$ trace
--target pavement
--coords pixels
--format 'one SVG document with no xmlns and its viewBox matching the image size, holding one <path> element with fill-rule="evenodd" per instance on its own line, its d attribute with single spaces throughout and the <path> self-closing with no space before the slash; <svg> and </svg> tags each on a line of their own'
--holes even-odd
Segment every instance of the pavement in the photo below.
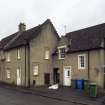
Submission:
<svg viewBox="0 0 105 105">
<path fill-rule="evenodd" d="M 105 100 L 105 96 L 104 95 L 100 96 L 96 97 L 98 98 L 93 98 L 89 97 L 89 95 L 84 92 L 84 91 L 71 88 L 63 87 L 61 87 L 57 90 L 50 90 L 46 87 L 42 87 L 26 88 L 17 87 L 13 86 L 15 87 L 8 85 L 0 84 L 0 88 L 5 89 L 12 91 L 19 92 L 26 95 L 34 95 L 36 98 L 36 96 L 39 97 L 44 98 L 48 100 L 52 100 L 49 102 L 53 103 L 53 101 L 57 101 L 60 102 L 60 105 L 67 105 L 67 104 L 72 105 L 105 105 L 104 100 Z M 62 104 L 62 103 L 66 103 L 66 104 Z M 41 102 L 40 100 L 39 102 Z M 43 103 L 42 105 L 44 105 Z"/>
</svg>

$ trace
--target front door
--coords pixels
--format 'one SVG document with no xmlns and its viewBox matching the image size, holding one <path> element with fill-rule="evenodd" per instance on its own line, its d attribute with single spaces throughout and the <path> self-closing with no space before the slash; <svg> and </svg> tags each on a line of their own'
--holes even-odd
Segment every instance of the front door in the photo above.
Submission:
<svg viewBox="0 0 105 105">
<path fill-rule="evenodd" d="M 64 76 L 63 79 L 64 77 L 63 85 L 66 86 L 71 86 L 71 67 L 69 65 L 68 67 L 64 67 L 63 76 Z"/>
<path fill-rule="evenodd" d="M 17 69 L 17 85 L 21 85 L 21 70 L 19 69 Z"/>
<path fill-rule="evenodd" d="M 53 71 L 53 79 L 54 83 L 59 83 L 59 77 L 60 79 L 59 70 L 58 68 L 54 68 Z"/>
<path fill-rule="evenodd" d="M 44 76 L 45 85 L 49 85 L 50 83 L 50 74 L 49 73 L 45 73 Z"/>
</svg>

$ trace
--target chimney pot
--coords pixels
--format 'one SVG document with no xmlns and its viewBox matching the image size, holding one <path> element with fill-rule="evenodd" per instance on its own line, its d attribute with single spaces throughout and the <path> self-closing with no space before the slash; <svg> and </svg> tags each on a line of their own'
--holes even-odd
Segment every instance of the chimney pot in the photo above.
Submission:
<svg viewBox="0 0 105 105">
<path fill-rule="evenodd" d="M 26 30 L 26 25 L 24 23 L 20 23 L 19 26 L 19 32 L 22 32 Z"/>
</svg>

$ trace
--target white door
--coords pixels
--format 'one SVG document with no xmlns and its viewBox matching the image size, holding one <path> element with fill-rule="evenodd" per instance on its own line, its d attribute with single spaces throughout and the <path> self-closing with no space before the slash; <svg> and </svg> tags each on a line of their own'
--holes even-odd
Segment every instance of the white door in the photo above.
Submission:
<svg viewBox="0 0 105 105">
<path fill-rule="evenodd" d="M 21 70 L 19 69 L 17 69 L 17 85 L 21 85 Z"/>
<path fill-rule="evenodd" d="M 64 76 L 63 74 L 64 78 L 63 76 L 64 79 L 63 84 L 65 86 L 71 86 L 71 67 L 64 67 L 64 73 L 63 71 Z"/>
</svg>

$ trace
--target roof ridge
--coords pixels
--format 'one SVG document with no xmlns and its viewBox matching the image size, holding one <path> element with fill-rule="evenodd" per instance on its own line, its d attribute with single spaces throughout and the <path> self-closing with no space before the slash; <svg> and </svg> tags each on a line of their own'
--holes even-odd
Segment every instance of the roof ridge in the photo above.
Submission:
<svg viewBox="0 0 105 105">
<path fill-rule="evenodd" d="M 68 34 L 76 32 L 85 30 L 90 29 L 96 27 L 105 25 L 105 23 L 101 23 L 101 24 L 94 25 L 80 29 L 76 30 L 66 33 L 67 36 Z"/>
<path fill-rule="evenodd" d="M 12 37 L 12 40 L 10 36 L 14 35 L 13 34 L 4 38 L 4 39 L 9 38 L 9 40 L 7 40 L 3 47 L 4 50 L 9 50 L 9 49 L 23 45 L 27 44 L 26 43 L 26 39 L 28 42 L 31 40 L 36 37 L 37 37 L 37 34 L 38 36 L 41 31 L 43 26 L 45 26 L 49 24 L 51 25 L 51 29 L 52 27 L 57 38 L 59 37 L 51 21 L 49 20 L 51 19 L 47 19 L 47 20 L 43 22 L 43 23 L 36 26 L 27 30 L 24 30 L 26 31 L 16 33 L 14 37 Z"/>
</svg>

